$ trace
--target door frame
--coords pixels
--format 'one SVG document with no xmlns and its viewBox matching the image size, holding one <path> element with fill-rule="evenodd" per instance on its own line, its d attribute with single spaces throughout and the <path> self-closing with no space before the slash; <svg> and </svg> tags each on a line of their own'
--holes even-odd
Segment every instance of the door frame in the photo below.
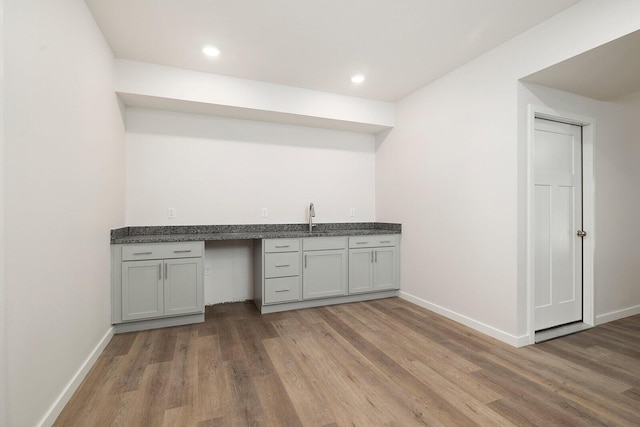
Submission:
<svg viewBox="0 0 640 427">
<path fill-rule="evenodd" d="M 534 310 L 535 305 L 534 290 L 534 267 L 535 239 L 534 214 L 535 210 L 534 201 L 534 171 L 533 152 L 535 133 L 535 119 L 540 118 L 575 125 L 582 126 L 582 177 L 583 229 L 587 231 L 587 235 L 583 240 L 583 317 L 582 321 L 585 327 L 595 326 L 594 298 L 595 294 L 594 279 L 594 256 L 596 236 L 595 217 L 595 119 L 588 117 L 532 104 L 528 104 L 527 109 L 527 164 L 526 225 L 527 253 L 526 257 L 527 319 L 529 344 L 535 344 L 535 333 Z"/>
</svg>

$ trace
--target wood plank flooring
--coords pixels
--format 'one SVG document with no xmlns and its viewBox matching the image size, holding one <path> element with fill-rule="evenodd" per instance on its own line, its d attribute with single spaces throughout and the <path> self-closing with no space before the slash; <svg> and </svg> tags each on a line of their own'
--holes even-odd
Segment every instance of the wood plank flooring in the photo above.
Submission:
<svg viewBox="0 0 640 427">
<path fill-rule="evenodd" d="M 566 426 L 601 425 L 640 426 L 640 315 L 626 318 L 580 333 L 528 347 L 516 349 L 400 299 L 389 299 L 261 315 L 250 302 L 207 307 L 205 324 L 115 335 L 54 425 L 59 426 L 417 426 L 505 426 L 509 425 Z"/>
</svg>

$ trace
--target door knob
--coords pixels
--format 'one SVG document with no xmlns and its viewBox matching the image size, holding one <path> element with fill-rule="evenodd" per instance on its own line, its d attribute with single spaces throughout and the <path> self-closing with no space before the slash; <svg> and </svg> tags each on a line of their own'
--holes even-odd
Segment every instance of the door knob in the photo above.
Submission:
<svg viewBox="0 0 640 427">
<path fill-rule="evenodd" d="M 577 236 L 580 237 L 585 237 L 587 234 L 587 232 L 583 230 L 578 230 L 577 232 Z"/>
</svg>

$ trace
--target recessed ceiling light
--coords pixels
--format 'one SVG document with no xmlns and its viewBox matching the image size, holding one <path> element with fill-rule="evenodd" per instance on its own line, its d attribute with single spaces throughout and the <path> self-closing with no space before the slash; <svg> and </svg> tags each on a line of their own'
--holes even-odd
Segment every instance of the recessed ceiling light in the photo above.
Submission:
<svg viewBox="0 0 640 427">
<path fill-rule="evenodd" d="M 364 82 L 365 80 L 365 76 L 361 74 L 357 74 L 351 77 L 351 79 L 352 83 L 356 84 L 360 84 Z"/>
<path fill-rule="evenodd" d="M 205 55 L 211 57 L 216 57 L 220 55 L 220 51 L 217 47 L 210 45 L 206 45 L 208 46 L 204 46 L 202 50 Z"/>
</svg>

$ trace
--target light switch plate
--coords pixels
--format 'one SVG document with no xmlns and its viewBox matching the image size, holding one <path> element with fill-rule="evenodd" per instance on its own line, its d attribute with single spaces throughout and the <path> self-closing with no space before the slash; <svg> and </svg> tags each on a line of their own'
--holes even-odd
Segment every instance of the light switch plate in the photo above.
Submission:
<svg viewBox="0 0 640 427">
<path fill-rule="evenodd" d="M 350 208 L 350 217 L 355 217 L 355 208 Z"/>
<path fill-rule="evenodd" d="M 168 219 L 175 219 L 176 217 L 176 208 L 168 208 Z"/>
<path fill-rule="evenodd" d="M 262 208 L 262 218 L 267 218 L 268 216 L 268 208 Z"/>
</svg>

